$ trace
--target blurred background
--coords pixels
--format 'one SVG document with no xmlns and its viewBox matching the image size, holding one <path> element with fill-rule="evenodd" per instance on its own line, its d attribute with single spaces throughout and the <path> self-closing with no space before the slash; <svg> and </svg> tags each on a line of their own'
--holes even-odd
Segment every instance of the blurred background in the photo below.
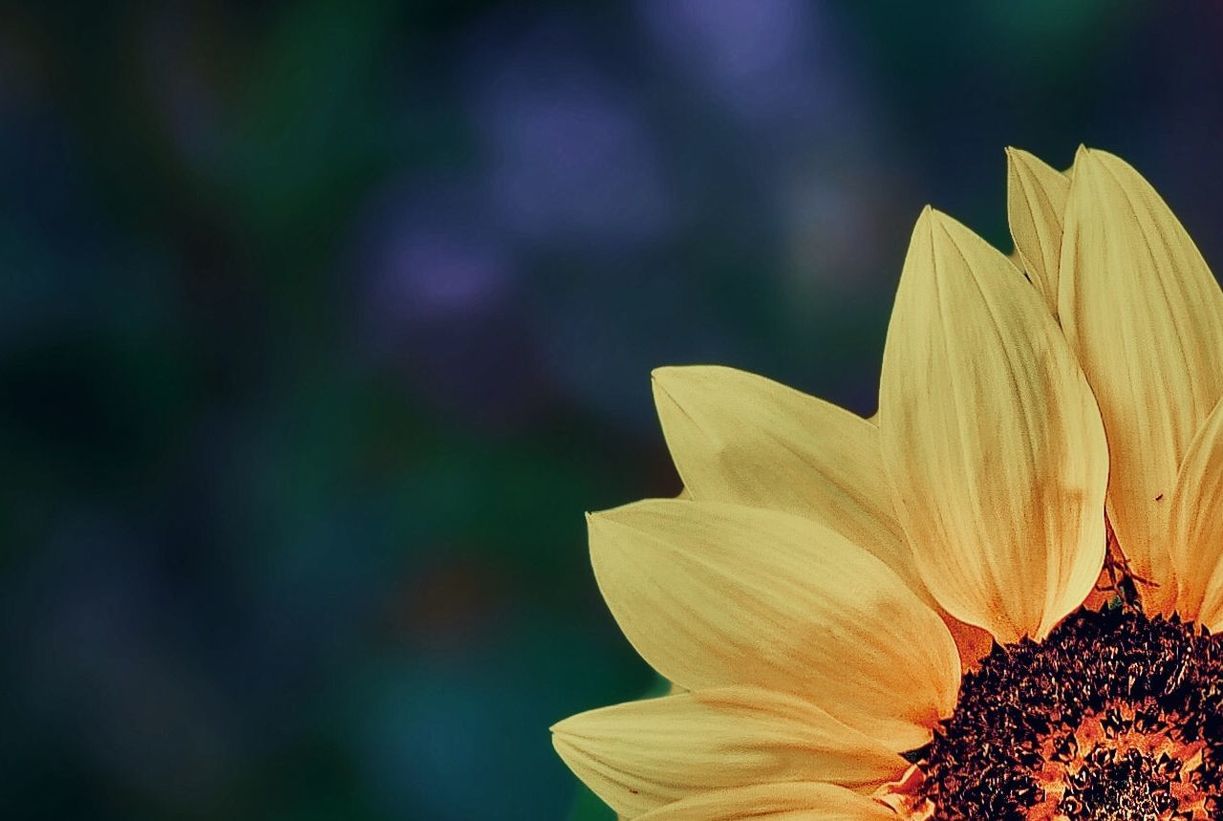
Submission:
<svg viewBox="0 0 1223 821">
<path fill-rule="evenodd" d="M 1065 167 L 1080 141 L 1122 153 L 1162 191 L 1218 269 L 1222 262 L 1223 6 L 1132 2 L 872 4 L 771 0 L 642 0 L 612 3 L 309 0 L 301 3 L 5 4 L 0 19 L 0 443 L 4 461 L 0 515 L 0 805 L 6 817 L 120 819 L 606 819 L 553 755 L 546 727 L 572 712 L 639 696 L 652 682 L 602 606 L 586 558 L 583 512 L 679 490 L 650 406 L 648 371 L 659 364 L 718 362 L 757 371 L 871 414 L 887 316 L 912 222 L 927 201 L 955 215 L 1007 251 L 1004 145 L 1019 145 Z"/>
</svg>

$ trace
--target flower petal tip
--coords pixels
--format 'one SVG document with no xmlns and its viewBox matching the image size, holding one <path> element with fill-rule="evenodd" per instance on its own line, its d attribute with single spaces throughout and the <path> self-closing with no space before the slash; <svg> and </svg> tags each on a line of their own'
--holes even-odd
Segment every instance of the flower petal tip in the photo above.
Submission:
<svg viewBox="0 0 1223 821">
<path fill-rule="evenodd" d="M 650 373 L 651 382 L 655 384 L 669 379 L 673 376 L 675 371 L 679 370 L 680 366 L 668 365 L 670 366 L 661 366 L 653 368 Z"/>
<path fill-rule="evenodd" d="M 1007 146 L 1004 152 L 1010 167 L 1014 168 L 1029 161 L 1035 157 L 1032 153 L 1020 148 L 1013 146 Z"/>
<path fill-rule="evenodd" d="M 713 365 L 685 365 L 681 366 L 666 366 L 655 368 L 651 373 L 651 386 L 656 406 L 660 406 L 664 398 L 678 407 L 683 405 L 681 398 L 691 394 L 694 387 L 703 377 L 707 379 L 721 371 L 727 371 L 731 369 Z"/>
<path fill-rule="evenodd" d="M 601 565 L 597 554 L 607 557 L 610 553 L 629 554 L 651 541 L 650 535 L 642 530 L 642 514 L 648 515 L 658 509 L 653 507 L 655 500 L 643 500 L 614 508 L 588 513 L 586 519 L 589 545 L 597 577 Z M 652 521 L 646 517 L 645 522 Z"/>
</svg>

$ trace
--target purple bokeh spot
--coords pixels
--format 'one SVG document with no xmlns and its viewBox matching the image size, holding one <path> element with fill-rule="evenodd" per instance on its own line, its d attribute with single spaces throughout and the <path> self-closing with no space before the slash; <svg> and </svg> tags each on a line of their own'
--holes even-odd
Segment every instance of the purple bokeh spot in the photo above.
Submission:
<svg viewBox="0 0 1223 821">
<path fill-rule="evenodd" d="M 841 107 L 852 101 L 841 90 L 840 57 L 819 5 L 795 0 L 676 0 L 672 2 L 639 1 L 638 15 L 649 38 L 705 91 L 742 119 L 772 123 L 808 118 L 815 115 L 842 114 Z"/>
<path fill-rule="evenodd" d="M 482 51 L 473 57 L 474 71 L 472 120 L 480 135 L 489 166 L 490 196 L 501 222 L 517 235 L 532 241 L 575 242 L 605 241 L 612 243 L 652 240 L 670 228 L 673 208 L 653 134 L 627 94 L 610 82 L 563 36 L 550 29 L 530 34 L 491 59 Z"/>
<path fill-rule="evenodd" d="M 391 236 L 383 250 L 374 297 L 375 308 L 384 320 L 394 323 L 410 320 L 460 318 L 492 309 L 507 290 L 511 279 L 505 254 L 500 248 L 484 239 L 468 236 L 455 227 L 416 225 L 407 228 L 404 233 Z"/>
<path fill-rule="evenodd" d="M 391 363 L 433 400 L 470 419 L 510 425 L 537 404 L 540 385 L 533 373 L 533 339 L 521 317 L 521 271 L 500 231 L 494 228 L 470 181 L 451 181 L 445 184 L 416 182 L 382 196 L 363 222 L 353 264 L 362 271 L 359 301 L 361 341 L 378 360 Z"/>
</svg>

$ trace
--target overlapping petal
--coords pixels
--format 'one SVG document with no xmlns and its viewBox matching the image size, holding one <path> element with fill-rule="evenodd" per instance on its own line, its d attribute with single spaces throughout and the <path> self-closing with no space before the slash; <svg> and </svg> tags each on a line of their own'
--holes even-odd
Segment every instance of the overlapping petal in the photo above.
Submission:
<svg viewBox="0 0 1223 821">
<path fill-rule="evenodd" d="M 1095 392 L 1107 434 L 1111 460 L 1108 511 L 1118 542 L 1137 574 L 1157 584 L 1144 590 L 1144 599 L 1156 610 L 1168 609 L 1175 601 L 1176 581 L 1167 544 L 1172 493 L 1179 467 L 1193 438 L 1223 393 L 1223 295 L 1192 240 L 1154 189 L 1129 165 L 1109 153 L 1083 148 L 1077 157 L 1066 209 L 1060 272 L 1059 312 L 1064 330 Z"/>
<path fill-rule="evenodd" d="M 897 516 L 905 527 L 921 577 L 940 604 L 956 618 L 989 630 L 1002 643 L 1045 634 L 1088 595 L 1103 563 L 1105 544 L 1103 505 L 1108 466 L 1103 429 L 1090 389 L 1042 300 L 1005 257 L 953 219 L 927 208 L 918 221 L 905 263 L 888 334 L 882 375 L 880 421 L 882 449 L 895 494 Z"/>
<path fill-rule="evenodd" d="M 717 790 L 745 788 L 761 784 L 816 781 L 865 788 L 881 784 L 903 772 L 907 761 L 800 697 L 747 687 L 733 687 L 687 693 L 597 709 L 568 718 L 553 727 L 553 743 L 559 755 L 584 782 L 617 812 L 632 817 Z"/>
<path fill-rule="evenodd" d="M 694 500 L 730 502 L 802 515 L 830 527 L 884 561 L 929 603 L 933 602 L 918 575 L 902 531 L 891 508 L 891 497 L 879 449 L 877 426 L 845 410 L 755 374 L 719 366 L 662 367 L 653 373 L 654 395 L 664 433 L 678 471 Z"/>
<path fill-rule="evenodd" d="M 1063 229 L 1063 214 L 1070 185 L 1069 178 L 1028 152 L 1013 148 L 1007 148 L 1008 170 L 1008 218 L 1011 234 L 1023 267 L 1043 296 L 1051 312 L 1056 316 L 1058 308 L 1060 253 Z"/>
<path fill-rule="evenodd" d="M 1189 445 L 1170 498 L 1171 556 L 1174 573 L 1178 580 L 1176 611 L 1184 618 L 1199 621 L 1216 631 L 1223 626 L 1223 401 L 1220 401 Z"/>
<path fill-rule="evenodd" d="M 923 745 L 935 723 L 952 709 L 960 680 L 956 646 L 940 620 L 887 566 L 834 531 L 800 516 L 721 503 L 654 499 L 590 516 L 589 524 L 592 561 L 601 590 L 620 627 L 639 653 L 660 673 L 687 690 L 730 685 L 754 685 L 804 696 L 847 723 L 899 751 Z"/>
</svg>

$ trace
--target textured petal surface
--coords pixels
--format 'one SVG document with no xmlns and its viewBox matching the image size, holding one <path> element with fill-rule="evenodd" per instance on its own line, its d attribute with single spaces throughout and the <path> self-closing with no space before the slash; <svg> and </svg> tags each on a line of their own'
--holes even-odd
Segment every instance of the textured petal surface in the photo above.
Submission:
<svg viewBox="0 0 1223 821">
<path fill-rule="evenodd" d="M 804 696 L 851 725 L 899 750 L 913 749 L 929 740 L 930 728 L 953 708 L 959 684 L 959 661 L 954 642 L 939 618 L 882 562 L 826 527 L 794 515 L 720 503 L 651 500 L 592 515 L 589 522 L 592 560 L 598 582 L 612 612 L 631 643 L 657 671 L 687 690 L 729 685 L 754 685 Z"/>
<path fill-rule="evenodd" d="M 1063 225 L 1063 214 L 1070 186 L 1068 178 L 1030 153 L 1019 149 L 1008 148 L 1008 216 L 1011 234 L 1024 269 L 1041 292 L 1051 312 L 1056 316 L 1058 305 L 1058 282 Z"/>
<path fill-rule="evenodd" d="M 901 773 L 908 762 L 801 698 L 754 688 L 733 687 L 664 697 L 593 710 L 564 720 L 553 727 L 553 744 L 564 761 L 593 791 L 618 812 L 631 817 L 708 791 L 777 782 L 822 781 L 865 787 L 881 784 Z"/>
<path fill-rule="evenodd" d="M 765 378 L 724 366 L 665 367 L 654 371 L 653 385 L 656 405 L 673 459 L 691 497 L 700 501 L 724 501 L 794 513 L 829 526 L 884 561 L 928 602 L 932 602 L 918 575 L 902 531 L 892 511 L 890 493 L 879 449 L 877 426 L 845 410 Z"/>
<path fill-rule="evenodd" d="M 1171 553 L 1174 571 L 1178 581 L 1176 611 L 1186 618 L 1199 620 L 1215 632 L 1223 623 L 1223 402 L 1219 402 L 1189 446 L 1170 499 Z"/>
<path fill-rule="evenodd" d="M 1101 422 L 1089 388 L 1041 298 L 1007 259 L 953 219 L 927 208 L 918 221 L 905 264 L 888 335 L 882 374 L 880 424 L 883 455 L 896 493 L 896 511 L 907 532 L 920 573 L 935 598 L 952 616 L 990 631 L 1002 643 L 1026 635 L 1041 637 L 1088 595 L 1102 566 L 1105 546 L 1103 505 L 1107 472 L 1107 452 Z"/>
<path fill-rule="evenodd" d="M 896 819 L 896 815 L 886 807 L 870 798 L 841 786 L 823 783 L 794 782 L 761 785 L 710 792 L 668 805 L 639 817 L 637 821 L 736 821 L 740 819 L 766 819 L 770 821 L 869 821 L 873 819 Z"/>
<path fill-rule="evenodd" d="M 1185 450 L 1223 392 L 1223 294 L 1187 233 L 1152 187 L 1130 165 L 1103 151 L 1081 149 L 1076 160 L 1066 214 L 1062 254 L 1059 308 L 1062 324 L 1096 395 L 1108 437 L 1112 467 L 1107 510 L 1119 543 L 1138 575 L 1151 579 L 1159 586 L 1144 590 L 1144 599 L 1158 611 L 1174 600 L 1175 588 L 1168 547 L 1169 499 Z"/>
<path fill-rule="evenodd" d="M 892 499 L 879 448 L 877 416 L 867 419 L 758 375 L 720 366 L 688 366 L 656 369 L 652 378 L 657 407 L 673 458 L 687 486 L 680 498 L 693 498 L 687 487 L 696 487 L 699 500 L 731 502 L 794 513 L 827 525 L 886 562 L 919 596 L 942 615 L 960 651 L 962 670 L 971 667 L 993 644 L 989 633 L 958 621 L 941 610 L 922 582 L 902 530 L 892 510 Z"/>
<path fill-rule="evenodd" d="M 939 612 L 957 647 L 961 663 L 961 673 L 977 668 L 980 662 L 993 648 L 994 638 L 989 631 L 964 623 L 944 611 Z"/>
</svg>

